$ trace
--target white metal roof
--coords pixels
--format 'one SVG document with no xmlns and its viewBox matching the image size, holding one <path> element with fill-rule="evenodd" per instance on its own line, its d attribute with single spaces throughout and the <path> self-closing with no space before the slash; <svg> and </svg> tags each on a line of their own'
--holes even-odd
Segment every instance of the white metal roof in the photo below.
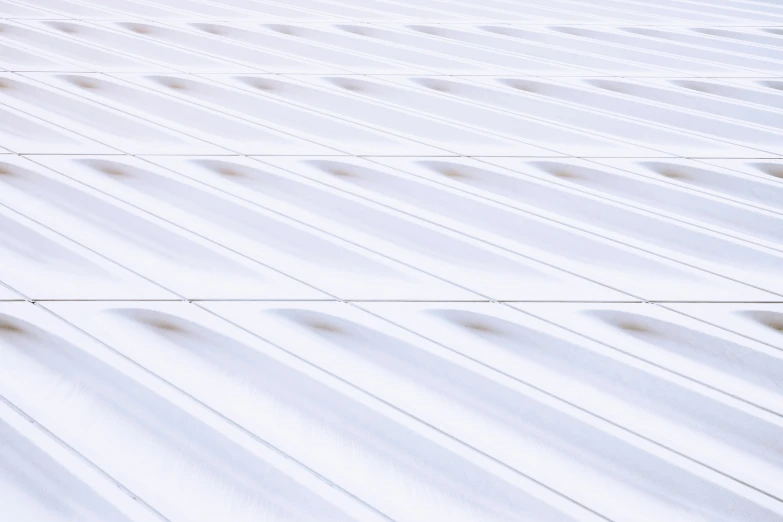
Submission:
<svg viewBox="0 0 783 522">
<path fill-rule="evenodd" d="M 519 521 L 783 521 L 783 5 L 775 0 L 419 0 L 0 0 L 0 522 Z"/>
</svg>

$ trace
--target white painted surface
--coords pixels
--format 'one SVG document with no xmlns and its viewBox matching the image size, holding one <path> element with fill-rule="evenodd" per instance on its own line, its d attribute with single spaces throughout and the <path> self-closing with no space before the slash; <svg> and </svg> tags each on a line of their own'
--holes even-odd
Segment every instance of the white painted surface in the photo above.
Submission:
<svg viewBox="0 0 783 522">
<path fill-rule="evenodd" d="M 11 522 L 417 521 L 673 521 L 770 522 L 783 520 L 783 57 L 783 7 L 770 0 L 549 0 L 424 0 L 414 3 L 397 0 L 0 0 L 0 520 Z"/>
</svg>

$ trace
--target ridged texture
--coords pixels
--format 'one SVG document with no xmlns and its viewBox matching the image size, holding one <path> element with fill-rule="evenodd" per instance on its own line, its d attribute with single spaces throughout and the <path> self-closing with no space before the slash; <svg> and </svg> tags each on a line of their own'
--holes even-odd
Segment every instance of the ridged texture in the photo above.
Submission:
<svg viewBox="0 0 783 522">
<path fill-rule="evenodd" d="M 783 6 L 773 0 L 419 0 L 0 0 L 0 423 L 0 518 L 3 522 L 516 521 L 771 522 L 783 520 L 783 28 Z"/>
</svg>

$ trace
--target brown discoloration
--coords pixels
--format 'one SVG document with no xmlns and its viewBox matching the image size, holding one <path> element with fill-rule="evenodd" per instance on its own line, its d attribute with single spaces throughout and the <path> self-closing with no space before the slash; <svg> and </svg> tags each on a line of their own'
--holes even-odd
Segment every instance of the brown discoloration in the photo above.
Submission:
<svg viewBox="0 0 783 522">
<path fill-rule="evenodd" d="M 212 25 L 199 25 L 199 28 L 203 31 L 213 35 L 219 35 L 217 36 L 228 34 L 225 28 L 220 26 Z"/>
<path fill-rule="evenodd" d="M 12 335 L 10 334 L 20 335 L 26 333 L 25 330 L 15 323 L 10 320 L 0 318 L 0 335 Z"/>
<path fill-rule="evenodd" d="M 765 324 L 770 328 L 779 332 L 783 332 L 783 319 L 778 319 L 774 320 L 770 320 Z"/>
<path fill-rule="evenodd" d="M 220 166 L 215 171 L 224 176 L 232 178 L 246 178 L 247 176 L 243 171 L 238 168 L 233 167 L 229 166 Z"/>
<path fill-rule="evenodd" d="M 101 164 L 96 167 L 98 171 L 111 176 L 116 177 L 125 177 L 129 176 L 128 172 L 124 169 L 118 165 L 108 164 Z"/>
<path fill-rule="evenodd" d="M 441 174 L 449 178 L 459 180 L 465 179 L 469 179 L 471 177 L 467 173 L 454 167 L 445 167 L 443 168 L 439 168 L 438 171 Z"/>
<path fill-rule="evenodd" d="M 75 34 L 79 32 L 79 27 L 69 24 L 52 24 L 52 27 L 64 33 L 69 34 Z"/>
<path fill-rule="evenodd" d="M 148 326 L 149 326 L 161 331 L 175 333 L 183 333 L 184 331 L 180 326 L 170 321 L 163 319 L 152 318 L 143 321 Z"/>
<path fill-rule="evenodd" d="M 497 328 L 484 322 L 476 320 L 469 320 L 461 323 L 461 326 L 472 331 L 476 333 L 485 334 L 501 335 L 505 332 Z"/>
<path fill-rule="evenodd" d="M 772 312 L 768 311 L 754 311 L 752 312 L 747 312 L 746 314 L 762 325 L 778 332 L 783 332 L 783 313 Z"/>
<path fill-rule="evenodd" d="M 144 25 L 136 24 L 129 24 L 125 26 L 134 33 L 141 34 L 152 34 L 154 31 L 152 27 Z"/>
<path fill-rule="evenodd" d="M 344 178 L 353 178 L 358 177 L 354 173 L 344 168 L 336 167 L 330 168 L 327 172 L 332 175 L 337 177 Z"/>
<path fill-rule="evenodd" d="M 482 335 L 505 336 L 510 335 L 510 330 L 505 321 L 480 313 L 456 309 L 434 309 L 427 312 L 440 319 L 464 329 L 475 335 Z"/>
<path fill-rule="evenodd" d="M 314 330 L 321 332 L 335 334 L 343 333 L 343 330 L 335 324 L 322 320 L 310 320 L 304 323 L 306 326 Z"/>
<path fill-rule="evenodd" d="M 161 84 L 170 89 L 175 90 L 185 90 L 186 88 L 185 84 L 179 81 L 172 79 L 170 80 L 164 80 Z"/>
<path fill-rule="evenodd" d="M 564 168 L 556 168 L 552 170 L 551 169 L 550 174 L 558 178 L 563 179 L 578 179 L 581 177 L 572 170 Z"/>
<path fill-rule="evenodd" d="M 14 176 L 15 174 L 11 165 L 5 164 L 0 163 L 0 176 Z"/>
<path fill-rule="evenodd" d="M 622 321 L 618 322 L 616 326 L 625 331 L 634 334 L 650 334 L 654 332 L 644 325 L 636 322 L 630 321 Z"/>
<path fill-rule="evenodd" d="M 771 176 L 776 178 L 783 179 L 783 165 L 779 164 L 769 163 L 762 164 L 756 164 L 755 167 L 764 173 Z"/>
<path fill-rule="evenodd" d="M 81 88 L 86 89 L 97 89 L 99 86 L 97 82 L 90 79 L 81 77 L 76 77 L 78 78 L 71 79 L 71 83 Z"/>
<path fill-rule="evenodd" d="M 687 175 L 680 171 L 676 170 L 672 168 L 663 168 L 658 171 L 659 174 L 665 177 L 670 179 L 681 180 L 686 180 L 690 178 Z"/>
</svg>

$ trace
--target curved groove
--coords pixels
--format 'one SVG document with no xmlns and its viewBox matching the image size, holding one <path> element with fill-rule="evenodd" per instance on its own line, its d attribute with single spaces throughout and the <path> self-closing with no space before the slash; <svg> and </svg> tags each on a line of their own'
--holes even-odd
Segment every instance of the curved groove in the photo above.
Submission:
<svg viewBox="0 0 783 522">
<path fill-rule="evenodd" d="M 547 63 L 523 56 L 497 52 L 489 49 L 466 45 L 410 32 L 396 31 L 375 27 L 361 26 L 349 24 L 336 26 L 342 30 L 357 35 L 380 40 L 416 49 L 426 49 L 430 52 L 443 54 L 452 59 L 465 59 L 484 64 L 488 64 L 505 69 L 531 71 L 535 71 L 540 73 L 561 71 L 565 68 L 560 65 Z"/>
<path fill-rule="evenodd" d="M 288 57 L 280 56 L 263 50 L 235 44 L 230 41 L 209 37 L 203 33 L 199 34 L 170 27 L 148 24 L 140 22 L 116 22 L 117 26 L 126 31 L 140 35 L 158 42 L 164 43 L 168 46 L 172 45 L 179 46 L 196 51 L 203 57 L 209 58 L 211 62 L 216 62 L 220 69 L 232 72 L 258 67 L 278 67 L 282 64 L 296 63 L 296 61 Z M 232 60 L 238 63 L 248 64 L 249 67 L 237 67 L 237 65 L 226 64 L 224 60 Z"/>
<path fill-rule="evenodd" d="M 738 313 L 751 319 L 766 328 L 783 335 L 783 313 L 771 311 L 757 310 L 749 310 L 747 311 L 738 312 Z M 783 345 L 781 345 L 781 349 L 783 349 Z"/>
<path fill-rule="evenodd" d="M 565 98 L 552 95 L 552 91 L 566 88 L 529 80 L 501 78 L 495 81 L 525 94 L 521 95 L 437 78 L 413 80 L 427 88 L 473 100 L 522 115 L 529 115 L 548 120 L 553 120 L 591 132 L 599 132 L 637 143 L 661 147 L 678 146 L 705 147 L 710 145 L 700 138 L 689 136 L 626 119 L 594 111 L 592 105 L 575 96 Z M 573 130 L 553 128 L 545 130 L 541 129 L 533 135 L 539 137 L 544 130 L 546 136 L 550 134 L 553 141 L 567 143 L 572 146 L 582 142 L 589 147 L 598 146 L 598 138 L 587 139 L 584 133 Z M 546 100 L 544 96 L 554 98 L 584 106 L 584 109 Z M 616 148 L 629 147 L 618 142 Z M 601 145 L 609 148 L 609 142 Z"/>
<path fill-rule="evenodd" d="M 378 62 L 372 63 L 372 68 L 376 70 L 380 68 L 395 71 L 401 68 L 395 61 L 431 69 L 438 69 L 471 70 L 479 68 L 466 62 L 454 60 L 441 56 L 436 56 L 424 51 L 396 46 L 389 44 L 364 38 L 360 34 L 344 31 L 348 34 L 329 31 L 325 31 L 312 27 L 275 24 L 267 27 L 281 34 L 338 47 L 352 53 L 358 50 L 362 53 L 370 53 L 374 56 L 394 61 L 386 63 Z M 350 62 L 351 67 L 356 67 L 358 63 Z"/>
<path fill-rule="evenodd" d="M 269 122 L 334 143 L 344 146 L 346 142 L 371 144 L 376 143 L 392 143 L 394 138 L 349 124 L 335 118 L 331 118 L 313 111 L 269 100 L 264 97 L 236 90 L 230 90 L 220 86 L 183 77 L 163 76 L 153 76 L 149 79 L 157 84 L 178 94 L 206 102 L 216 104 L 224 108 L 260 122 Z"/>
<path fill-rule="evenodd" d="M 239 81 L 274 97 L 332 112 L 339 107 L 339 115 L 361 121 L 375 127 L 381 122 L 384 129 L 419 137 L 426 142 L 446 142 L 458 144 L 498 144 L 498 140 L 480 133 L 386 106 L 374 104 L 356 97 L 349 97 L 338 93 L 280 80 L 263 77 L 239 76 Z"/>
<path fill-rule="evenodd" d="M 783 163 L 769 163 L 752 163 L 750 166 L 756 169 L 762 174 L 774 178 L 778 179 L 783 180 Z"/>
<path fill-rule="evenodd" d="M 45 24 L 53 29 L 74 38 L 103 47 L 112 48 L 148 60 L 170 64 L 179 67 L 208 67 L 219 70 L 226 67 L 220 62 L 205 56 L 140 38 L 114 31 L 105 30 L 91 25 L 61 21 L 56 21 Z"/>
<path fill-rule="evenodd" d="M 331 176 L 382 195 L 428 210 L 449 218 L 507 238 L 533 248 L 544 250 L 563 257 L 597 267 L 610 266 L 612 270 L 627 270 L 631 267 L 664 276 L 677 277 L 678 271 L 628 251 L 617 249 L 577 234 L 531 218 L 522 214 L 514 213 L 415 181 L 350 164 L 326 160 L 310 160 L 311 163 Z M 498 175 L 474 167 L 442 161 L 423 161 L 419 162 L 438 175 L 459 182 L 472 177 L 478 185 Z"/>
<path fill-rule="evenodd" d="M 617 329 L 623 333 L 654 347 L 656 351 L 662 352 L 707 368 L 727 378 L 738 380 L 751 387 L 759 387 L 783 398 L 783 358 L 759 352 L 745 346 L 679 325 L 651 317 L 623 311 L 592 310 L 585 313 Z"/>
<path fill-rule="evenodd" d="M 579 195 L 565 192 L 556 188 L 524 179 L 481 169 L 442 162 L 431 161 L 423 163 L 438 173 L 457 172 L 465 175 L 451 176 L 454 181 L 489 192 L 570 220 L 575 223 L 584 223 L 643 242 L 643 247 L 659 247 L 701 259 L 705 262 L 719 264 L 738 269 L 746 269 L 750 266 L 765 272 L 772 278 L 779 274 L 783 259 L 768 252 L 755 250 L 738 243 L 729 242 L 723 238 L 709 235 L 636 211 L 614 206 Z"/>
<path fill-rule="evenodd" d="M 624 48 L 603 41 L 598 37 L 581 27 L 560 27 L 550 28 L 545 31 L 535 31 L 503 26 L 481 26 L 482 30 L 514 38 L 543 43 L 557 47 L 561 47 L 572 51 L 589 52 L 622 60 L 646 69 L 654 69 L 659 67 L 664 70 L 670 70 L 710 72 L 725 72 L 727 68 L 719 64 L 701 63 L 682 57 L 668 56 L 638 48 Z"/>
<path fill-rule="evenodd" d="M 703 112 L 713 116 L 747 120 L 753 123 L 774 127 L 777 132 L 783 129 L 783 114 L 755 110 L 747 106 L 710 99 L 661 88 L 611 80 L 586 80 L 589 84 L 599 88 L 629 96 L 686 110 Z M 705 134 L 711 134 L 726 139 L 743 142 L 760 144 L 773 143 L 780 139 L 781 135 L 724 121 L 716 122 L 710 119 L 681 113 L 677 110 L 663 109 L 659 107 L 643 108 L 640 105 L 617 100 L 618 106 L 613 110 L 625 112 L 628 108 L 627 114 L 694 131 Z M 703 88 L 703 81 L 699 86 Z"/>
<path fill-rule="evenodd" d="M 24 70 L 28 68 L 31 70 L 38 70 L 45 69 L 54 70 L 64 65 L 50 58 L 19 48 L 0 43 L 0 63 L 4 67 L 10 70 Z"/>
<path fill-rule="evenodd" d="M 716 170 L 710 170 L 674 163 L 645 161 L 640 164 L 656 174 L 673 181 L 720 193 L 726 197 L 743 199 L 748 201 L 783 210 L 783 186 L 760 182 L 751 178 L 722 173 Z M 763 172 L 765 167 L 770 168 L 771 176 L 779 168 L 783 178 L 783 170 L 778 164 L 768 163 L 756 163 L 757 168 Z"/>
<path fill-rule="evenodd" d="M 0 389 L 4 395 L 48 428 L 56 430 L 63 440 L 172 520 L 214 520 L 222 513 L 233 513 L 232 520 L 306 521 L 319 520 L 350 520 L 346 515 L 262 460 L 223 436 L 214 429 L 109 365 L 57 336 L 19 319 L 1 315 L 0 354 L 11 366 L 1 369 Z M 11 376 L 12 368 L 24 369 L 24 376 Z"/>
<path fill-rule="evenodd" d="M 88 225 L 134 246 L 168 262 L 214 270 L 218 267 L 228 271 L 258 278 L 256 273 L 216 253 L 197 243 L 190 241 L 120 207 L 71 186 L 30 170 L 14 166 L 13 175 L 0 176 L 0 184 L 6 184 Z"/>
<path fill-rule="evenodd" d="M 268 197 L 274 198 L 347 227 L 435 259 L 480 270 L 498 271 L 511 273 L 530 271 L 527 267 L 508 259 L 471 246 L 448 236 L 322 189 L 269 172 L 217 160 L 196 160 L 195 162 L 217 173 L 221 173 L 233 182 Z"/>
<path fill-rule="evenodd" d="M 762 81 L 758 81 L 757 84 L 777 91 L 783 91 L 783 82 L 777 81 L 764 80 Z"/>
<path fill-rule="evenodd" d="M 783 218 L 762 214 L 737 205 L 730 205 L 718 200 L 709 199 L 695 193 L 689 193 L 666 186 L 648 182 L 641 178 L 616 174 L 606 170 L 601 170 L 551 161 L 537 161 L 529 163 L 560 182 L 598 191 L 625 201 L 634 201 L 650 207 L 656 210 L 660 209 L 711 224 L 726 230 L 731 230 L 783 245 Z M 679 165 L 671 164 L 671 169 L 676 169 Z"/>
<path fill-rule="evenodd" d="M 70 522 L 77 520 L 81 522 L 131 522 L 111 504 L 61 465 L 57 460 L 46 454 L 5 422 L 0 421 L 0 503 L 3 507 L 3 517 L 8 520 L 25 521 Z M 15 327 L 0 316 L 0 331 Z M 0 344 L 4 336 L 0 333 Z"/>
<path fill-rule="evenodd" d="M 767 93 L 762 91 L 747 89 L 735 86 L 695 80 L 672 80 L 673 84 L 700 92 L 733 99 L 744 102 L 768 106 L 773 109 L 779 109 L 783 99 L 780 95 Z M 772 126 L 780 127 L 781 123 L 779 113 L 763 112 L 773 118 L 776 124 Z M 756 115 L 759 111 L 746 107 L 742 108 Z M 768 82 L 760 81 L 759 84 L 763 85 Z"/>
<path fill-rule="evenodd" d="M 491 48 L 507 53 L 519 54 L 527 57 L 542 58 L 580 68 L 586 68 L 611 72 L 629 72 L 641 70 L 640 67 L 603 57 L 581 53 L 578 49 L 570 50 L 565 50 L 531 41 L 526 42 L 519 39 L 514 40 L 493 35 L 458 30 L 449 28 L 417 25 L 409 27 L 416 31 L 441 37 Z"/>
<path fill-rule="evenodd" d="M 181 16 L 181 12 L 145 3 L 138 3 L 132 0 L 112 0 L 110 6 L 106 6 L 106 2 L 102 2 L 98 5 L 109 7 L 109 12 L 98 8 L 93 2 L 85 3 L 78 3 L 67 0 L 28 0 L 28 2 L 41 6 L 49 10 L 69 15 L 77 19 L 82 19 L 97 15 L 99 19 L 114 18 L 120 13 L 124 15 L 131 14 L 146 16 L 153 16 L 165 18 L 175 16 Z"/>
<path fill-rule="evenodd" d="M 305 260 L 311 258 L 314 252 L 318 252 L 318 262 L 339 270 L 375 273 L 387 271 L 385 267 L 367 258 L 308 232 L 304 231 L 199 188 L 146 170 L 107 160 L 80 160 L 85 165 L 111 178 L 116 182 L 169 205 L 173 205 L 191 214 L 207 220 L 228 230 L 293 257 Z"/>
<path fill-rule="evenodd" d="M 614 500 L 622 495 L 639 520 L 659 520 L 663 516 L 670 520 L 686 517 L 725 518 L 729 520 L 778 520 L 776 515 L 666 461 L 573 417 L 504 386 L 492 378 L 475 373 L 460 365 L 375 330 L 329 314 L 301 309 L 277 309 L 270 312 L 308 330 L 331 346 L 342 373 L 348 372 L 346 365 L 358 364 L 365 371 L 375 372 L 385 395 L 405 409 L 426 417 L 427 421 L 482 449 L 609 518 L 630 516 L 625 507 Z M 601 484 L 596 488 L 588 488 L 586 484 Z"/>
<path fill-rule="evenodd" d="M 621 30 L 643 36 L 681 43 L 691 46 L 709 47 L 710 51 L 725 52 L 733 54 L 742 54 L 746 55 L 749 61 L 754 64 L 756 59 L 768 67 L 772 65 L 766 59 L 772 62 L 781 60 L 781 56 L 779 52 L 774 49 L 768 49 L 752 45 L 746 45 L 736 42 L 729 43 L 699 35 L 689 34 L 685 34 L 673 31 L 633 27 L 628 27 Z"/>
<path fill-rule="evenodd" d="M 25 262 L 29 263 L 54 267 L 59 271 L 82 273 L 99 274 L 106 271 L 101 267 L 93 264 L 88 260 L 32 229 L 14 221 L 4 215 L 0 215 L 0 248 L 13 255 L 24 258 Z M 28 270 L 34 270 L 33 265 L 27 264 Z"/>
<path fill-rule="evenodd" d="M 675 129 L 681 129 L 747 144 L 753 146 L 778 145 L 783 137 L 778 134 L 726 121 L 716 120 L 708 116 L 691 115 L 674 108 L 668 108 L 588 90 L 531 80 L 500 80 L 501 82 L 516 88 L 533 92 L 540 95 L 624 116 L 666 125 Z M 680 102 L 678 93 L 614 80 L 583 80 L 586 84 L 607 91 L 660 103 Z M 715 104 L 704 101 L 700 106 L 709 106 L 712 111 Z M 696 108 L 693 104 L 689 102 L 688 108 Z"/>
<path fill-rule="evenodd" d="M 746 68 L 750 70 L 756 69 L 764 71 L 772 71 L 779 70 L 780 64 L 774 62 L 742 56 L 733 55 L 717 51 L 671 42 L 658 37 L 655 31 L 645 28 L 631 28 L 641 36 L 631 36 L 631 33 L 624 33 L 608 31 L 602 31 L 588 28 L 556 27 L 554 30 L 573 35 L 597 40 L 609 43 L 628 46 L 633 48 L 633 54 L 640 53 L 642 49 L 672 55 L 670 56 L 660 56 L 668 61 L 672 61 L 679 57 L 685 57 L 710 63 L 742 69 Z"/>
<path fill-rule="evenodd" d="M 474 127 L 485 128 L 512 138 L 545 145 L 598 147 L 602 149 L 624 148 L 625 144 L 605 141 L 599 137 L 588 135 L 540 121 L 525 118 L 520 115 L 542 115 L 534 108 L 527 107 L 531 104 L 517 98 L 516 114 L 500 113 L 482 107 L 464 103 L 447 98 L 363 80 L 353 77 L 327 77 L 326 81 L 345 90 L 383 102 L 397 105 L 439 118 L 455 120 Z M 426 86 L 437 83 L 436 92 L 450 92 L 444 80 L 413 80 Z M 463 89 L 457 88 L 458 93 L 466 91 L 471 93 L 481 88 L 466 87 Z M 502 95 L 492 92 L 492 100 L 496 100 Z M 549 119 L 555 117 L 557 113 L 551 113 Z"/>
<path fill-rule="evenodd" d="M 688 110 L 695 110 L 721 117 L 727 117 L 758 125 L 762 125 L 774 128 L 778 132 L 783 130 L 783 113 L 748 106 L 747 103 L 765 105 L 766 98 L 763 92 L 756 91 L 701 81 L 691 80 L 671 80 L 670 84 L 700 93 L 718 96 L 729 100 L 717 100 L 700 96 L 653 87 L 633 85 L 639 89 L 633 94 L 653 101 L 662 102 Z"/>
<path fill-rule="evenodd" d="M 777 128 L 783 128 L 783 115 L 780 111 L 783 100 L 783 96 L 767 93 L 760 90 L 754 90 L 728 85 L 696 80 L 671 80 L 674 85 L 698 92 L 747 103 L 766 106 L 777 111 L 762 110 L 744 105 L 722 103 L 712 105 L 728 111 L 728 115 L 734 118 L 747 120 L 759 124 Z"/>
<path fill-rule="evenodd" d="M 163 351 L 152 353 L 142 347 L 135 356 L 163 376 L 168 376 L 277 447 L 379 508 L 395 520 L 421 520 L 445 518 L 467 522 L 473 520 L 512 521 L 523 515 L 541 521 L 567 520 L 565 516 L 418 434 L 383 416 L 371 408 L 280 362 L 249 346 L 181 317 L 151 310 L 124 308 L 105 312 L 166 341 L 156 345 Z M 203 391 L 198 382 L 208 382 L 224 391 L 220 396 Z M 176 367 L 188 367 L 190 375 L 175 371 Z M 316 447 L 311 444 L 314 437 L 319 441 Z"/>
<path fill-rule="evenodd" d="M 778 47 L 783 47 L 783 41 L 777 38 L 765 36 L 761 34 L 745 33 L 737 31 L 713 28 L 695 28 L 691 30 L 699 33 L 721 38 L 746 41 L 756 44 Z"/>
<path fill-rule="evenodd" d="M 288 29 L 288 26 L 280 26 L 276 25 L 266 26 L 272 33 L 209 23 L 197 23 L 191 25 L 203 32 L 233 41 L 241 42 L 242 46 L 253 46 L 252 49 L 271 49 L 317 62 L 331 64 L 354 70 L 382 71 L 386 69 L 397 70 L 398 68 L 364 55 L 344 52 L 308 42 L 303 37 L 317 32 L 313 30 L 307 34 L 303 28 Z M 269 53 L 262 53 L 270 58 L 260 60 L 256 59 L 253 63 L 263 66 L 276 66 L 280 69 L 292 68 L 296 70 L 306 68 L 307 64 L 298 61 L 283 55 L 273 55 Z M 282 35 L 290 37 L 285 39 Z"/>
<path fill-rule="evenodd" d="M 783 493 L 776 485 L 783 484 L 783 427 L 771 424 L 737 409 L 614 359 L 528 327 L 484 314 L 450 309 L 437 309 L 429 312 L 437 317 L 459 327 L 463 332 L 493 344 L 516 360 L 527 375 L 550 371 L 572 385 L 584 386 L 584 392 L 575 391 L 570 395 L 584 401 L 589 411 L 608 411 L 621 425 L 634 427 L 637 431 L 663 441 L 665 445 L 683 449 L 686 454 L 695 454 L 708 461 L 714 461 L 733 475 L 741 474 L 780 497 Z M 783 379 L 783 359 L 777 360 L 766 357 L 767 369 L 771 369 L 770 362 L 777 364 L 774 380 Z M 600 392 L 600 397 L 589 397 L 593 389 Z M 640 413 L 648 414 L 637 420 L 633 418 Z M 554 383 L 555 389 L 569 390 Z M 513 367 L 505 366 L 504 371 L 513 371 Z M 729 357 L 731 364 L 736 364 L 736 359 Z M 612 404 L 601 405 L 599 401 L 606 401 Z"/>
<path fill-rule="evenodd" d="M 267 143 L 271 146 L 291 140 L 269 132 L 262 128 L 225 117 L 218 113 L 210 111 L 166 97 L 115 82 L 106 81 L 96 77 L 76 75 L 61 75 L 59 79 L 83 91 L 89 95 L 105 99 L 111 103 L 119 105 L 126 105 L 135 110 L 139 110 L 164 120 L 209 134 L 221 141 L 230 143 L 234 141 L 256 143 Z"/>
<path fill-rule="evenodd" d="M 37 118 L 9 111 L 0 106 L 0 129 L 5 144 L 11 147 L 11 142 L 21 140 L 29 146 L 34 144 L 38 146 L 50 144 L 56 144 L 73 146 L 79 142 L 67 131 L 49 126 L 44 124 Z"/>
<path fill-rule="evenodd" d="M 43 32 L 8 24 L 0 23 L 0 38 L 12 40 L 62 57 L 70 61 L 74 60 L 98 67 L 140 67 L 140 63 L 130 58 L 67 39 Z"/>
<path fill-rule="evenodd" d="M 69 121 L 111 135 L 140 142 L 152 143 L 161 142 L 180 142 L 179 137 L 156 125 L 149 124 L 120 112 L 89 103 L 76 97 L 71 97 L 30 84 L 5 78 L 0 78 L 0 95 L 9 97 L 23 102 L 65 118 Z"/>
</svg>

